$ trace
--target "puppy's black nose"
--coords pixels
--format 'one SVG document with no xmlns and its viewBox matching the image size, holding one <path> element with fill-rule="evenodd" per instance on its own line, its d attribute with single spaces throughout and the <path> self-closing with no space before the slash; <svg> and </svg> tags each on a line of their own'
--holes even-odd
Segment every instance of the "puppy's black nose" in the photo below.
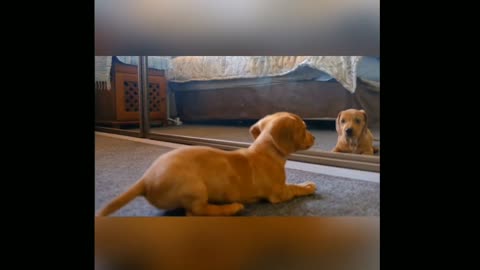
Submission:
<svg viewBox="0 0 480 270">
<path fill-rule="evenodd" d="M 351 136 L 353 132 L 353 129 L 351 128 L 346 129 L 345 131 L 347 135 L 347 136 Z"/>
</svg>

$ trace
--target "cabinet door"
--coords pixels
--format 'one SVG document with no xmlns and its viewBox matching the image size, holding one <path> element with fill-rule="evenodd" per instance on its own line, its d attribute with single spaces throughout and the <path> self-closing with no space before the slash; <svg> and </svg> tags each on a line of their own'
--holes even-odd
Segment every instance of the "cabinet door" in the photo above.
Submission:
<svg viewBox="0 0 480 270">
<path fill-rule="evenodd" d="M 117 95 L 116 94 L 117 121 L 139 121 L 139 99 L 138 76 L 131 74 L 117 73 L 116 80 L 116 89 Z M 149 80 L 148 87 L 150 119 L 153 120 L 166 120 L 166 81 L 164 77 L 158 76 L 149 76 Z"/>
</svg>

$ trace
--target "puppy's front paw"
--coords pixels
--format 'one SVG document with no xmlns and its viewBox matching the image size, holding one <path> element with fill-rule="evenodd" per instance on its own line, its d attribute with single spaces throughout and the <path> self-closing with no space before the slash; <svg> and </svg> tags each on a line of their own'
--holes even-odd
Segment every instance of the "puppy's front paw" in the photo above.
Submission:
<svg viewBox="0 0 480 270">
<path fill-rule="evenodd" d="M 305 187 L 305 189 L 307 189 L 309 193 L 314 193 L 316 190 L 316 184 L 314 182 L 310 181 L 307 182 L 305 182 L 298 185 Z"/>
<path fill-rule="evenodd" d="M 234 214 L 238 214 L 240 212 L 244 209 L 244 205 L 240 203 L 233 203 L 230 205 L 232 209 L 232 211 Z"/>
</svg>

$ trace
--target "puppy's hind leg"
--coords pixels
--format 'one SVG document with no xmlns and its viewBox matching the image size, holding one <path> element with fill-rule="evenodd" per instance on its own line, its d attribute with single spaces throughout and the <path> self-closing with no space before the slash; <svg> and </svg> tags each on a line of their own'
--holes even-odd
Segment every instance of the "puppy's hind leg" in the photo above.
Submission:
<svg viewBox="0 0 480 270">
<path fill-rule="evenodd" d="M 192 205 L 190 209 L 187 209 L 187 216 L 231 216 L 236 214 L 243 210 L 244 208 L 243 204 L 238 203 L 234 203 L 223 205 L 218 205 L 210 204 L 205 201 L 196 200 Z"/>
<path fill-rule="evenodd" d="M 186 211 L 186 216 L 231 216 L 236 214 L 245 208 L 244 207 L 243 204 L 238 203 L 234 203 L 222 205 L 216 205 L 208 203 L 208 192 L 206 186 L 199 183 L 195 185 L 189 185 L 187 189 L 185 189 L 182 195 L 182 204 Z"/>
</svg>

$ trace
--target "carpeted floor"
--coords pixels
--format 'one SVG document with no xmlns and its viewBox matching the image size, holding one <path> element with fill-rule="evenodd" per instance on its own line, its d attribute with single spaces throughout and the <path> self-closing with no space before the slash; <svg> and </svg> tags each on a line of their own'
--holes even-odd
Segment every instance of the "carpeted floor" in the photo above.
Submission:
<svg viewBox="0 0 480 270">
<path fill-rule="evenodd" d="M 269 203 L 260 203 L 247 206 L 241 216 L 378 216 L 380 209 L 380 187 L 378 183 L 364 181 L 318 174 L 297 170 L 287 169 L 287 181 L 294 183 L 306 181 L 314 181 L 317 185 L 317 193 L 311 196 L 295 199 L 289 202 L 273 205 Z M 95 212 L 107 202 L 122 192 L 137 180 L 158 156 L 173 149 L 153 145 L 96 135 L 95 150 Z M 181 210 L 173 211 L 165 211 L 159 210 L 148 204 L 144 198 L 139 197 L 118 211 L 112 216 L 183 216 L 185 212 Z"/>
</svg>

